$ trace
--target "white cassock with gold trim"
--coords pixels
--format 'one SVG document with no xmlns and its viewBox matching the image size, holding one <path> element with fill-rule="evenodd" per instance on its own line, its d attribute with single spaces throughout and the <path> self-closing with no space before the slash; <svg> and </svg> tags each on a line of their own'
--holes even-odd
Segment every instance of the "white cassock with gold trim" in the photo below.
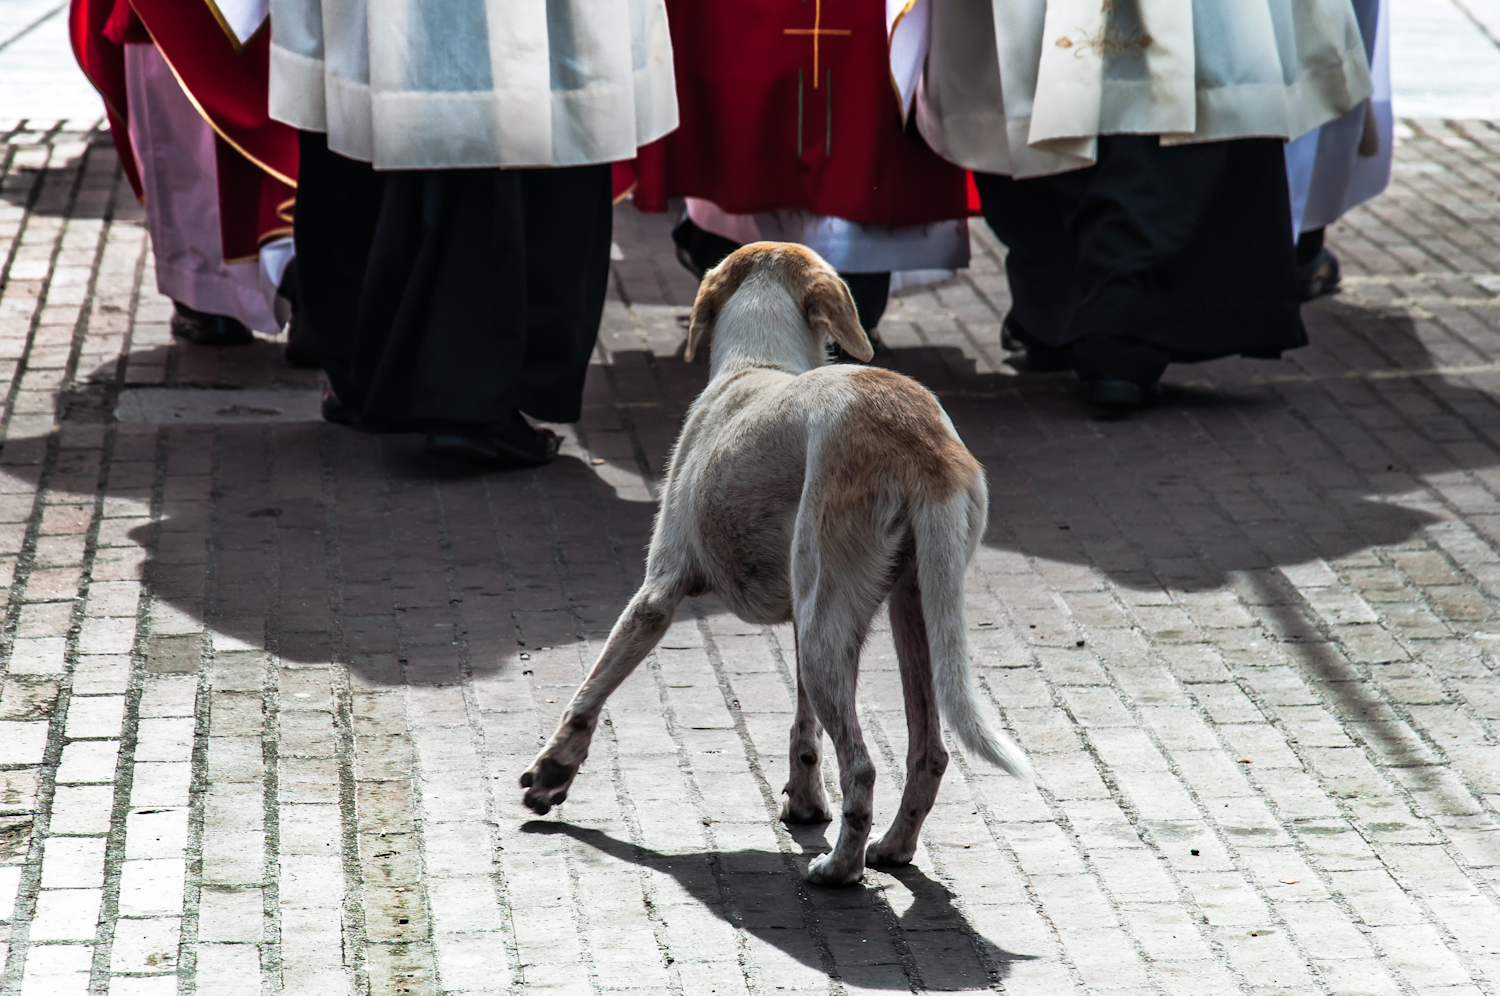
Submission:
<svg viewBox="0 0 1500 996">
<path fill-rule="evenodd" d="M 942 157 L 971 169 L 1020 177 L 1051 174 L 1092 164 L 1099 134 L 1158 134 L 1167 144 L 1251 137 L 1296 138 L 1352 109 L 1371 95 L 1369 69 L 1358 23 L 1348 0 L 888 0 L 893 81 L 927 141 Z"/>
<path fill-rule="evenodd" d="M 327 132 L 329 149 L 381 169 L 413 170 L 488 167 L 571 166 L 633 158 L 637 148 L 664 135 L 678 125 L 670 39 L 662 0 L 272 0 L 270 116 L 303 130 Z"/>
</svg>

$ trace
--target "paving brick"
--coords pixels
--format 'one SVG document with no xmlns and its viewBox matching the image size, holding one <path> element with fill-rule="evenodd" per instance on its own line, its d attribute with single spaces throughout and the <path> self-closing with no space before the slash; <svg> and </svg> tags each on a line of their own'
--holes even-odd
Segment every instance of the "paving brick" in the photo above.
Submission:
<svg viewBox="0 0 1500 996">
<path fill-rule="evenodd" d="M 1277 362 L 1237 360 L 1171 368 L 1164 405 L 1122 422 L 1082 419 L 1068 378 L 1017 372 L 998 345 L 1004 250 L 976 223 L 973 266 L 953 280 L 896 294 L 881 325 L 879 362 L 934 387 L 992 482 L 991 527 L 967 578 L 967 621 L 985 690 L 1040 772 L 1035 790 L 1000 777 L 958 747 L 913 866 L 834 893 L 807 889 L 796 871 L 828 834 L 774 824 L 796 668 L 791 628 L 741 624 L 710 598 L 685 604 L 653 658 L 618 691 L 566 806 L 530 821 L 513 787 L 639 579 L 656 478 L 705 369 L 678 358 L 693 282 L 675 263 L 665 219 L 616 208 L 614 284 L 584 405 L 558 462 L 539 473 L 444 475 L 421 461 L 418 440 L 309 425 L 168 426 L 57 418 L 59 392 L 131 384 L 308 387 L 318 378 L 283 365 L 274 341 L 220 354 L 171 339 L 137 207 L 101 134 L 8 131 L 12 156 L 0 200 L 0 242 L 16 250 L 0 291 L 0 376 L 20 378 L 1 415 L 0 574 L 12 600 L 0 688 L 0 993 L 464 992 L 829 993 L 897 990 L 1138 993 L 1488 993 L 1500 980 L 1499 730 L 1500 455 L 1494 180 L 1500 141 L 1489 123 L 1403 123 L 1392 190 L 1329 230 L 1345 271 L 1343 294 L 1304 308 L 1312 343 Z M 889 625 L 880 618 L 865 650 L 861 719 L 877 757 L 879 819 L 897 806 L 905 735 Z"/>
</svg>

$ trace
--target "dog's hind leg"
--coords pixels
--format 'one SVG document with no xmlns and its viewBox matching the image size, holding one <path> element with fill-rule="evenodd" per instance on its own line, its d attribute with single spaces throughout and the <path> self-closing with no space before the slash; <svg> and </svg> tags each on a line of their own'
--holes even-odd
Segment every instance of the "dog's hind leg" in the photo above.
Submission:
<svg viewBox="0 0 1500 996">
<path fill-rule="evenodd" d="M 616 623 L 599 658 L 565 710 L 557 730 L 521 778 L 525 804 L 540 815 L 566 800 L 569 786 L 587 755 L 600 712 L 609 696 L 655 646 L 669 626 L 686 589 L 685 585 L 648 581 L 633 598 Z"/>
<path fill-rule="evenodd" d="M 856 710 L 856 688 L 859 652 L 869 621 L 847 604 L 825 604 L 814 598 L 811 613 L 797 619 L 800 685 L 806 688 L 813 709 L 832 740 L 839 765 L 840 787 L 843 797 L 841 819 L 833 850 L 810 861 L 807 878 L 811 884 L 832 886 L 854 884 L 862 878 L 867 843 L 872 823 L 873 793 L 876 772 L 864 742 Z"/>
<path fill-rule="evenodd" d="M 800 648 L 797 659 L 798 672 L 796 712 L 790 735 L 789 761 L 790 775 L 785 787 L 781 819 L 789 823 L 807 823 L 826 822 L 832 819 L 832 807 L 823 781 L 822 766 L 822 746 L 823 730 L 816 717 L 802 672 Z"/>
<path fill-rule="evenodd" d="M 889 611 L 902 680 L 908 729 L 908 746 L 906 780 L 899 813 L 882 838 L 867 850 L 867 864 L 874 866 L 908 865 L 915 853 L 922 824 L 934 804 L 949 758 L 943 743 L 935 696 L 931 657 L 915 570 L 909 564 L 891 591 Z"/>
</svg>

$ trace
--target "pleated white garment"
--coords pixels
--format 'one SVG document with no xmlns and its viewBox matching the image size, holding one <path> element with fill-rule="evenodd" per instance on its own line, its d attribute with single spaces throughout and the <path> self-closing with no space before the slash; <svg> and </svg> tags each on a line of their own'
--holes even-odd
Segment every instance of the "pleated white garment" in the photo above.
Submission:
<svg viewBox="0 0 1500 996">
<path fill-rule="evenodd" d="M 928 37 L 925 68 L 913 95 L 920 130 L 938 154 L 966 168 L 1022 176 L 1045 175 L 1092 164 L 1100 134 L 1159 134 L 1168 144 L 1255 136 L 1293 139 L 1347 112 L 1371 94 L 1368 63 L 1350 0 L 928 0 L 893 18 L 892 52 L 904 57 L 892 70 L 898 85 L 907 77 L 914 42 L 899 38 L 902 32 Z"/>
<path fill-rule="evenodd" d="M 636 149 L 676 128 L 677 114 L 671 47 L 662 0 L 271 0 L 270 115 L 300 129 L 326 132 L 331 150 L 382 169 L 561 166 L 606 162 L 634 157 Z"/>
</svg>

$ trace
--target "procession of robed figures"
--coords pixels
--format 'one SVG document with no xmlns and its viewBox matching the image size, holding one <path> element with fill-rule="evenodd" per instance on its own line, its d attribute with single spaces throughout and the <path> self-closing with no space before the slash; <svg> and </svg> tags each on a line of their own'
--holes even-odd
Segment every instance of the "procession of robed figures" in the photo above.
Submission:
<svg viewBox="0 0 1500 996">
<path fill-rule="evenodd" d="M 1329 223 L 1385 187 L 1392 154 L 1387 11 L 1382 0 L 1008 0 L 741 0 L 557 0 L 543 5 L 484 0 L 367 5 L 363 0 L 73 0 L 70 31 L 80 64 L 102 95 L 125 174 L 147 209 L 159 290 L 174 301 L 173 333 L 202 346 L 228 347 L 287 331 L 287 361 L 327 371 L 324 418 L 371 432 L 424 432 L 432 455 L 484 467 L 537 467 L 556 455 L 558 437 L 536 422 L 574 422 L 607 288 L 613 202 L 628 196 L 640 211 L 674 211 L 678 258 L 699 276 L 741 245 L 761 239 L 802 243 L 827 258 L 849 285 L 865 330 L 875 334 L 891 290 L 946 278 L 969 263 L 969 218 L 981 214 L 1004 245 L 1012 305 L 1001 333 L 1018 369 L 1075 371 L 1090 407 L 1120 413 L 1151 402 L 1167 364 L 1226 356 L 1275 357 L 1306 342 L 1299 304 L 1338 288 L 1338 265 L 1321 237 Z"/>
</svg>

